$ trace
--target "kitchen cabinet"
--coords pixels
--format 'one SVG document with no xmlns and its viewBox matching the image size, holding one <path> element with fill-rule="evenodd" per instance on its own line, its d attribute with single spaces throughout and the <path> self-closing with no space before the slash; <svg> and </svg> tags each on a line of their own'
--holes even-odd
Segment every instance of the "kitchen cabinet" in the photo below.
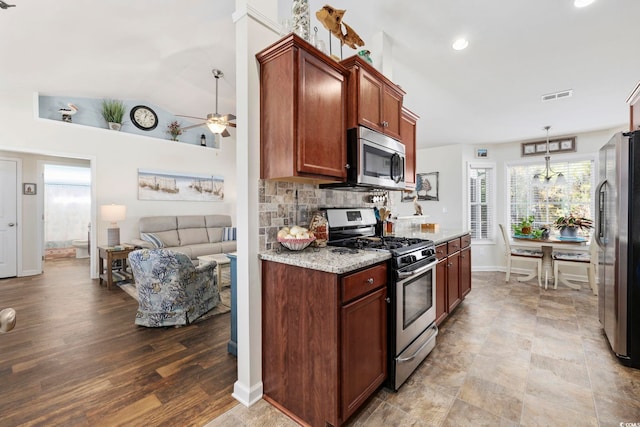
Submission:
<svg viewBox="0 0 640 427">
<path fill-rule="evenodd" d="M 471 238 L 469 234 L 460 237 L 451 239 L 441 243 L 436 246 L 436 256 L 438 260 L 436 267 L 436 324 L 441 324 L 463 300 L 467 294 L 471 291 L 471 250 L 470 246 Z"/>
<path fill-rule="evenodd" d="M 407 109 L 403 107 L 400 125 L 400 131 L 401 141 L 405 147 L 405 183 L 407 189 L 414 189 L 416 186 L 416 131 L 418 116 Z"/>
<path fill-rule="evenodd" d="M 264 398 L 300 423 L 313 426 L 342 425 L 387 378 L 387 266 L 386 262 L 344 275 L 340 275 L 269 261 L 262 260 L 262 278 L 263 376 Z"/>
<path fill-rule="evenodd" d="M 361 125 L 383 133 L 397 140 L 401 140 L 400 130 L 404 92 L 401 88 L 392 82 L 367 62 L 359 56 L 353 56 L 341 62 L 350 72 L 348 79 L 348 104 L 347 111 L 348 128 L 353 128 Z"/>
<path fill-rule="evenodd" d="M 341 182 L 346 178 L 346 140 L 347 70 L 339 64 L 296 35 L 291 34 L 257 54 L 256 57 L 260 65 L 260 127 L 261 147 L 260 175 L 262 179 L 275 179 L 305 182 Z"/>
</svg>

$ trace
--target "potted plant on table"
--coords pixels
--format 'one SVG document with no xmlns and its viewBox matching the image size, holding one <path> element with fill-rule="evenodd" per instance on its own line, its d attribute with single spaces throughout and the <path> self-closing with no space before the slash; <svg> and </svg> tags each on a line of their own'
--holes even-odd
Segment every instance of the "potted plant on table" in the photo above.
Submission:
<svg viewBox="0 0 640 427">
<path fill-rule="evenodd" d="M 102 115 L 105 120 L 108 124 L 109 129 L 118 131 L 120 130 L 125 112 L 125 107 L 123 102 L 119 100 L 107 99 L 102 100 Z"/>
<path fill-rule="evenodd" d="M 554 223 L 555 228 L 560 230 L 561 236 L 566 237 L 577 237 L 577 230 L 581 230 L 589 229 L 593 227 L 593 221 L 587 218 L 576 216 L 572 214 L 566 216 L 562 216 L 558 217 Z"/>
<path fill-rule="evenodd" d="M 532 234 L 533 229 L 534 215 L 529 216 L 525 217 L 520 221 L 520 223 L 513 226 L 514 232 L 516 234 L 524 235 L 528 235 Z"/>
</svg>

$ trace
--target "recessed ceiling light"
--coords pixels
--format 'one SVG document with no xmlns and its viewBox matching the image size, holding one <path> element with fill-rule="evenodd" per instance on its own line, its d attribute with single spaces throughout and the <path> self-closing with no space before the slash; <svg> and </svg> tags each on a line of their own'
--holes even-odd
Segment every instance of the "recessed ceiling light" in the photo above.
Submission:
<svg viewBox="0 0 640 427">
<path fill-rule="evenodd" d="M 574 6 L 578 8 L 586 7 L 587 6 L 593 3 L 596 0 L 574 0 Z"/>
<path fill-rule="evenodd" d="M 452 48 L 455 50 L 462 50 L 469 46 L 469 41 L 463 38 L 459 38 L 461 39 L 458 39 L 453 43 Z"/>
</svg>

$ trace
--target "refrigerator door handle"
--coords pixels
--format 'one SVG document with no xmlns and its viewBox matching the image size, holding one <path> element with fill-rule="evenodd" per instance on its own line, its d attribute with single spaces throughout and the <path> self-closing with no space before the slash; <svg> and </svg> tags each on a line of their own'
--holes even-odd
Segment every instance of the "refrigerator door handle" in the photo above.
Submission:
<svg viewBox="0 0 640 427">
<path fill-rule="evenodd" d="M 600 247 L 604 247 L 604 244 L 602 240 L 604 236 L 604 214 L 605 216 L 604 205 L 605 201 L 604 200 L 605 191 L 603 191 L 604 186 L 607 184 L 607 180 L 605 179 L 598 184 L 596 188 L 595 195 L 597 200 L 596 215 L 596 228 L 594 237 L 597 243 Z"/>
</svg>

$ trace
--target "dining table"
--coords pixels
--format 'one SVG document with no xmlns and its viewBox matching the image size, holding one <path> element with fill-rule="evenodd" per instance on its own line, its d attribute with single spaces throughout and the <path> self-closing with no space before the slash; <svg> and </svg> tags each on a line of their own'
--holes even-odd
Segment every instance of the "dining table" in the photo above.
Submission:
<svg viewBox="0 0 640 427">
<path fill-rule="evenodd" d="M 553 279 L 553 262 L 552 253 L 554 249 L 566 252 L 589 252 L 589 238 L 581 236 L 574 237 L 552 236 L 546 238 L 536 238 L 532 236 L 513 234 L 511 244 L 516 247 L 540 248 L 543 253 L 542 266 L 545 276 L 545 289 L 547 289 L 548 279 Z M 560 275 L 559 281 L 566 286 L 573 289 L 579 290 L 580 286 L 570 282 Z M 520 281 L 527 281 L 533 279 L 537 273 L 533 269 L 530 274 L 524 277 L 517 278 Z"/>
</svg>

